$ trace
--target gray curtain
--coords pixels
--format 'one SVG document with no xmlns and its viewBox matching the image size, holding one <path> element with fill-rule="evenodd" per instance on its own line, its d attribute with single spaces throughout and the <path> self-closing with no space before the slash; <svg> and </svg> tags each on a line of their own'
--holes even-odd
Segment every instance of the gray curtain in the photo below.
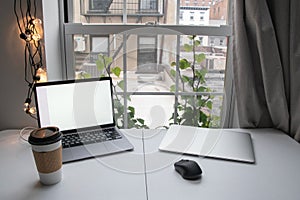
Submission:
<svg viewBox="0 0 300 200">
<path fill-rule="evenodd" d="M 300 0 L 234 0 L 233 29 L 233 55 L 234 75 L 238 116 L 240 127 L 249 128 L 261 128 L 270 127 L 279 129 L 285 132 L 298 141 L 300 141 Z"/>
</svg>

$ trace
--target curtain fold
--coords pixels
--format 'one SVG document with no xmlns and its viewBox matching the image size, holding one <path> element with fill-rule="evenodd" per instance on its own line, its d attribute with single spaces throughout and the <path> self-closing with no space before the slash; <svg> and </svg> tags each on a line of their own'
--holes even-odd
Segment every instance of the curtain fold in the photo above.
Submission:
<svg viewBox="0 0 300 200">
<path fill-rule="evenodd" d="M 291 129 L 290 133 L 292 137 L 293 137 L 298 141 L 300 141 L 300 12 L 299 14 L 300 6 L 300 1 L 298 0 L 291 0 L 291 12 L 290 17 L 291 15 L 291 19 L 290 28 L 291 26 L 290 36 L 291 40 L 290 41 L 291 51 L 290 58 L 291 62 L 290 75 L 291 76 L 290 80 L 291 90 L 290 100 L 290 104 L 291 126 L 290 124 Z"/>
<path fill-rule="evenodd" d="M 234 0 L 233 27 L 233 62 L 234 76 L 239 123 L 241 127 L 248 128 L 255 128 L 270 127 L 279 129 L 285 132 L 300 142 L 300 84 L 299 39 L 300 17 L 296 10 L 300 9 L 298 0 L 287 0 L 283 1 L 273 0 Z"/>
</svg>

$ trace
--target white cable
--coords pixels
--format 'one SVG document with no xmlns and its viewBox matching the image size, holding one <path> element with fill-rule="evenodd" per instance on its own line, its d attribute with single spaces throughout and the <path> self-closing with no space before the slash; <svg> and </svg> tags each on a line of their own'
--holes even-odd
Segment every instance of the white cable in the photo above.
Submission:
<svg viewBox="0 0 300 200">
<path fill-rule="evenodd" d="M 35 130 L 37 128 L 35 127 L 24 127 L 24 128 L 20 130 L 19 135 L 20 137 L 23 141 L 28 142 L 28 136 L 30 135 L 31 131 Z M 27 137 L 24 136 L 27 135 Z"/>
</svg>

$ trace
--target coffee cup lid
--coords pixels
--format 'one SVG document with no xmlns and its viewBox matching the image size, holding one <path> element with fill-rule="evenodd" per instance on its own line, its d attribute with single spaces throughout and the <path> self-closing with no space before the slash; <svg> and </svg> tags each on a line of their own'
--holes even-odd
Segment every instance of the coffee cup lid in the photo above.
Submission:
<svg viewBox="0 0 300 200">
<path fill-rule="evenodd" d="M 60 132 L 58 127 L 50 126 L 52 127 L 46 127 L 33 130 L 30 134 L 29 139 L 28 137 L 28 142 L 33 145 L 45 145 L 54 143 L 62 139 L 62 133 Z"/>
</svg>

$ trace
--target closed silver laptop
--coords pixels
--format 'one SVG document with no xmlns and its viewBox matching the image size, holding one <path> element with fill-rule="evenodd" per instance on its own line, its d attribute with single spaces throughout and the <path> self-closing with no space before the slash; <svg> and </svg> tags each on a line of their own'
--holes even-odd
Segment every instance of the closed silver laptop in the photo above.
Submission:
<svg viewBox="0 0 300 200">
<path fill-rule="evenodd" d="M 252 142 L 251 135 L 245 132 L 240 132 L 229 129 L 215 129 L 194 127 L 190 126 L 172 125 L 168 130 L 166 134 L 160 144 L 159 150 L 185 154 L 189 154 L 207 157 L 223 159 L 243 162 L 254 163 L 255 160 Z"/>
</svg>

